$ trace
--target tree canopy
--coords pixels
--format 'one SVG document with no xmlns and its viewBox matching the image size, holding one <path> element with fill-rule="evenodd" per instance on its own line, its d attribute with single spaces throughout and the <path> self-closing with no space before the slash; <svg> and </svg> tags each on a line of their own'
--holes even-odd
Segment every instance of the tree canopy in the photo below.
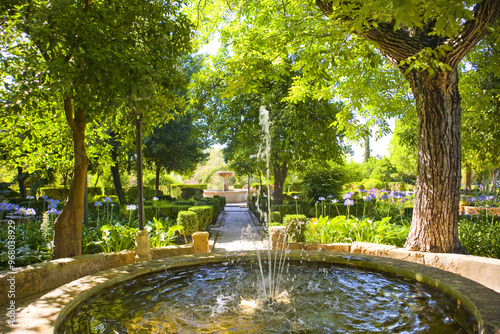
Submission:
<svg viewBox="0 0 500 334">
<path fill-rule="evenodd" d="M 296 102 L 306 97 L 348 99 L 347 107 L 337 117 L 337 125 L 348 133 L 360 123 L 351 116 L 353 110 L 374 121 L 384 122 L 382 118 L 406 112 L 407 108 L 393 108 L 406 105 L 411 99 L 407 89 L 409 85 L 417 109 L 419 133 L 417 186 L 413 222 L 406 246 L 410 250 L 438 252 L 462 252 L 463 248 L 458 238 L 458 217 L 460 192 L 461 152 L 460 132 L 461 110 L 457 70 L 461 61 L 482 39 L 500 15 L 500 0 L 468 1 L 402 1 L 320 0 L 304 2 L 295 0 L 283 1 L 210 1 L 200 2 L 193 12 L 198 14 L 198 25 L 202 32 L 212 32 L 202 23 L 209 22 L 219 28 L 223 47 L 231 56 L 233 67 L 240 67 L 244 74 L 228 85 L 228 90 L 241 86 L 252 88 L 253 79 L 261 74 L 252 67 L 252 57 L 263 57 L 275 63 L 283 62 L 291 54 L 298 54 L 301 59 L 294 64 L 294 70 L 301 71 L 302 75 L 294 79 L 288 98 Z"/>
<path fill-rule="evenodd" d="M 192 92 L 193 106 L 201 118 L 206 130 L 219 143 L 225 145 L 224 152 L 227 161 L 231 161 L 237 165 L 258 166 L 257 153 L 264 142 L 261 124 L 260 107 L 264 106 L 269 111 L 270 139 L 270 164 L 274 173 L 274 202 L 281 205 L 283 198 L 283 186 L 289 169 L 294 170 L 300 169 L 310 162 L 340 158 L 343 152 L 342 135 L 335 127 L 330 127 L 343 104 L 309 98 L 294 102 L 286 100 L 294 77 L 301 74 L 292 72 L 292 64 L 295 60 L 292 56 L 287 64 L 275 65 L 266 60 L 254 59 L 252 63 L 255 73 L 260 73 L 254 79 L 255 88 L 244 89 L 235 96 L 228 96 L 228 84 L 241 74 L 238 69 L 227 65 L 228 58 L 221 57 L 214 65 L 198 75 Z M 259 172 L 255 169 L 247 172 Z M 259 170 L 264 174 L 264 169 Z"/>
<path fill-rule="evenodd" d="M 77 255 L 81 253 L 81 224 L 83 216 L 83 199 L 88 161 L 85 141 L 87 124 L 91 122 L 103 123 L 107 120 L 118 119 L 135 119 L 137 113 L 144 112 L 146 122 L 153 122 L 169 114 L 164 112 L 175 107 L 176 88 L 178 81 L 178 56 L 190 50 L 191 23 L 180 11 L 183 4 L 177 1 L 151 1 L 139 3 L 131 0 L 109 1 L 104 0 L 96 1 L 7 0 L 0 7 L 1 22 L 3 33 L 0 38 L 2 75 L 11 81 L 5 87 L 11 103 L 5 106 L 8 113 L 15 114 L 20 104 L 28 112 L 40 115 L 54 113 L 62 114 L 71 131 L 74 159 L 74 176 L 70 187 L 69 196 L 62 213 L 55 221 L 53 258 Z M 45 109 L 42 101 L 54 101 L 55 109 Z"/>
</svg>

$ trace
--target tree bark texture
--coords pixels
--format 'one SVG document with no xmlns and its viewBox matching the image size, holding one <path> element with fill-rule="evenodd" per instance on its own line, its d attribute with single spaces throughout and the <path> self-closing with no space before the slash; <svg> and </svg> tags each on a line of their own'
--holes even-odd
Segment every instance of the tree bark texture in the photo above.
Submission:
<svg viewBox="0 0 500 334">
<path fill-rule="evenodd" d="M 432 76 L 425 72 L 415 72 L 407 76 L 415 98 L 419 123 L 419 137 L 417 183 L 413 217 L 410 232 L 405 245 L 406 249 L 430 252 L 464 252 L 458 237 L 458 221 L 460 194 L 461 172 L 461 145 L 460 134 L 461 112 L 457 72 L 440 72 Z"/>
<path fill-rule="evenodd" d="M 27 191 L 25 181 L 27 177 L 27 175 L 23 173 L 23 171 L 22 167 L 17 166 L 18 174 L 18 184 L 21 198 L 22 198 L 26 199 L 27 195 Z"/>
<path fill-rule="evenodd" d="M 71 97 L 66 97 L 64 101 L 64 107 L 67 121 L 72 131 L 74 154 L 74 175 L 70 187 L 68 198 L 61 213 L 54 222 L 53 255 L 53 259 L 76 256 L 81 254 L 81 235 L 84 210 L 84 197 L 88 159 L 85 144 L 85 129 L 86 127 L 84 110 L 78 109 L 73 112 L 73 102 Z"/>
<path fill-rule="evenodd" d="M 118 144 L 115 137 L 115 133 L 111 133 L 112 141 L 112 147 L 111 154 L 113 165 L 110 167 L 116 194 L 121 205 L 126 204 L 125 197 L 125 193 L 124 193 L 120 177 L 118 157 Z"/>
<path fill-rule="evenodd" d="M 452 39 L 440 37 L 432 34 L 435 21 L 423 22 L 421 28 L 409 30 L 405 28 L 394 29 L 394 22 L 377 22 L 377 26 L 356 32 L 359 36 L 373 42 L 389 61 L 401 71 L 409 82 L 414 95 L 418 115 L 419 131 L 417 188 L 415 196 L 415 204 L 411 228 L 405 247 L 409 249 L 427 252 L 464 252 L 458 237 L 458 223 L 461 169 L 461 156 L 460 133 L 461 115 L 460 98 L 458 87 L 457 67 L 462 58 L 484 37 L 488 26 L 492 25 L 500 14 L 500 0 L 484 0 L 474 6 L 473 14 L 474 18 L 464 23 L 460 32 Z M 450 70 L 419 68 L 411 68 L 404 62 L 427 48 L 434 49 L 446 44 L 448 50 L 435 56 L 435 60 L 449 66 Z M 337 15 L 334 8 L 329 0 L 316 0 L 316 4 L 326 16 L 349 20 L 346 16 Z"/>
<path fill-rule="evenodd" d="M 286 161 L 280 164 L 276 162 L 273 163 L 274 183 L 274 190 L 273 197 L 275 205 L 283 205 L 283 198 L 284 184 L 287 176 L 288 168 Z"/>
</svg>

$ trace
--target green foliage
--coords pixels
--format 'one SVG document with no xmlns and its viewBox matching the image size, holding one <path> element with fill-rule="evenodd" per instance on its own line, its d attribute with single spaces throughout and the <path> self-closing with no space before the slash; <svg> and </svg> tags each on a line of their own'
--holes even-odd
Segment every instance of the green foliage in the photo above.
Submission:
<svg viewBox="0 0 500 334">
<path fill-rule="evenodd" d="M 194 206 L 189 208 L 189 211 L 195 212 L 197 214 L 199 221 L 199 227 L 200 231 L 204 231 L 212 221 L 213 217 L 213 207 L 211 206 Z"/>
<path fill-rule="evenodd" d="M 363 189 L 368 189 L 366 190 L 373 189 L 383 189 L 387 187 L 387 181 L 383 181 L 379 179 L 374 178 L 370 178 L 368 179 L 364 179 L 360 182 L 358 184 L 358 188 Z"/>
<path fill-rule="evenodd" d="M 201 230 L 200 229 L 200 221 L 196 212 L 190 211 L 181 211 L 178 213 L 177 224 L 183 226 L 186 235 L 191 235 L 196 232 Z"/>
<path fill-rule="evenodd" d="M 196 200 L 192 199 L 187 199 L 185 200 L 179 200 L 172 202 L 172 205 L 188 205 L 192 206 L 196 205 Z"/>
<path fill-rule="evenodd" d="M 280 212 L 278 211 L 275 211 L 271 212 L 270 220 L 270 224 L 276 223 L 281 224 L 282 222 L 282 216 Z"/>
<path fill-rule="evenodd" d="M 378 160 L 376 165 L 370 175 L 370 179 L 375 179 L 384 182 L 399 181 L 394 179 L 392 174 L 396 174 L 397 177 L 397 172 L 396 168 L 392 165 L 388 158 L 384 157 L 382 159 Z"/>
<path fill-rule="evenodd" d="M 103 191 L 101 187 L 87 187 L 88 197 L 90 199 L 92 199 L 96 197 L 103 196 Z"/>
<path fill-rule="evenodd" d="M 205 159 L 208 155 L 203 151 L 208 148 L 208 143 L 194 124 L 195 121 L 191 115 L 186 114 L 181 116 L 176 115 L 174 119 L 167 122 L 160 123 L 151 134 L 144 139 L 144 157 L 148 160 L 154 162 L 155 167 L 166 170 L 167 173 L 176 172 L 183 174 L 191 173 L 201 161 Z"/>
<path fill-rule="evenodd" d="M 171 225 L 175 221 L 166 219 L 167 220 L 158 219 L 155 217 L 152 222 L 145 227 L 148 229 L 150 246 L 153 247 L 162 247 L 176 244 L 174 242 L 177 235 L 184 235 L 184 227 L 180 225 Z"/>
<path fill-rule="evenodd" d="M 137 186 L 133 186 L 128 188 L 125 190 L 126 201 L 129 203 L 137 203 L 137 199 L 138 193 Z M 143 187 L 143 194 L 145 199 L 150 200 L 154 197 L 158 197 L 163 195 L 163 193 L 159 190 L 157 191 L 153 188 L 147 187 Z"/>
<path fill-rule="evenodd" d="M 4 198 L 7 199 L 14 198 L 19 196 L 21 195 L 17 192 L 11 189 L 12 183 L 0 182 L 0 200 Z"/>
<path fill-rule="evenodd" d="M 290 204 L 285 204 L 283 205 L 274 205 L 272 209 L 276 211 L 272 212 L 271 213 L 271 221 L 273 221 L 272 217 L 273 213 L 278 212 L 280 215 L 280 220 L 281 222 L 281 217 L 292 214 L 297 213 L 295 208 L 296 207 Z"/>
<path fill-rule="evenodd" d="M 305 242 L 305 232 L 307 219 L 306 216 L 293 214 L 294 215 L 287 215 L 283 217 L 283 223 L 287 228 L 287 235 L 290 242 Z"/>
<path fill-rule="evenodd" d="M 191 199 L 199 200 L 199 199 L 203 198 L 203 190 L 198 188 L 190 187 L 184 187 L 186 188 L 181 188 L 181 195 L 182 199 L 186 200 Z"/>
<path fill-rule="evenodd" d="M 52 199 L 56 199 L 61 201 L 65 201 L 69 193 L 69 189 L 65 188 L 55 188 L 41 187 L 40 190 L 41 194 L 47 196 Z"/>
<path fill-rule="evenodd" d="M 459 224 L 459 237 L 462 244 L 466 249 L 469 254 L 479 256 L 490 257 L 500 259 L 500 219 L 493 217 L 489 217 L 484 214 L 468 218 L 469 219 L 460 219 Z"/>
<path fill-rule="evenodd" d="M 321 217 L 315 222 L 308 222 L 305 235 L 308 242 L 331 243 L 341 243 L 366 242 L 393 245 L 403 247 L 409 232 L 410 224 L 406 223 L 402 225 L 390 223 L 391 217 L 386 217 L 379 221 L 375 221 L 368 218 L 353 218 L 349 219 L 345 216 L 341 215 L 330 219 L 329 217 Z"/>
<path fill-rule="evenodd" d="M 309 168 L 302 174 L 303 184 L 303 196 L 316 200 L 320 197 L 326 197 L 330 194 L 337 198 L 341 194 L 343 185 L 348 181 L 342 167 L 338 166 L 320 165 L 322 166 L 316 166 Z"/>
<path fill-rule="evenodd" d="M 117 223 L 113 225 L 104 225 L 100 228 L 102 235 L 100 240 L 95 243 L 101 247 L 102 251 L 106 253 L 113 252 L 118 252 L 123 250 L 132 249 L 135 243 L 135 233 L 137 232 L 137 228 L 133 228 Z"/>
</svg>

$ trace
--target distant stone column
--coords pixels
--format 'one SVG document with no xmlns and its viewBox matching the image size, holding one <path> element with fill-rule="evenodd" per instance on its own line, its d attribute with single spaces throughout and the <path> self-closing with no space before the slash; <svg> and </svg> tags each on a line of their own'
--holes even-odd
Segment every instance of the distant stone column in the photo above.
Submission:
<svg viewBox="0 0 500 334">
<path fill-rule="evenodd" d="M 209 233 L 207 232 L 196 232 L 192 235 L 193 243 L 193 254 L 198 254 L 209 253 Z"/>
</svg>

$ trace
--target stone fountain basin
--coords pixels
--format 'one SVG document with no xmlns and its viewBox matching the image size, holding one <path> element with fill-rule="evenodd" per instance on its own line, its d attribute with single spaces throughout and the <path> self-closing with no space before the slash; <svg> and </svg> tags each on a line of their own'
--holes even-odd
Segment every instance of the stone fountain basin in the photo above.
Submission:
<svg viewBox="0 0 500 334">
<path fill-rule="evenodd" d="M 225 191 L 222 189 L 210 189 L 208 190 L 204 190 L 204 197 L 211 197 L 216 196 L 225 197 L 226 199 L 226 203 L 243 203 L 247 202 L 247 199 L 248 193 L 246 189 L 232 189 Z"/>
<path fill-rule="evenodd" d="M 231 177 L 235 175 L 235 172 L 233 171 L 219 171 L 215 173 L 221 177 L 226 178 L 227 178 Z"/>
<path fill-rule="evenodd" d="M 130 280 L 145 274 L 162 271 L 171 268 L 239 260 L 244 261 L 257 261 L 256 252 L 233 252 L 225 254 L 203 254 L 173 257 L 127 265 L 84 277 L 62 286 L 46 294 L 26 308 L 18 316 L 16 323 L 20 323 L 6 332 L 13 333 L 53 333 L 68 313 L 80 303 L 103 289 L 121 282 Z M 315 261 L 346 265 L 377 270 L 401 275 L 432 286 L 446 293 L 466 307 L 477 320 L 479 327 L 479 333 L 500 333 L 500 294 L 475 282 L 460 276 L 439 269 L 405 261 L 359 254 L 350 254 L 319 251 L 291 251 L 287 257 L 293 260 Z"/>
</svg>

